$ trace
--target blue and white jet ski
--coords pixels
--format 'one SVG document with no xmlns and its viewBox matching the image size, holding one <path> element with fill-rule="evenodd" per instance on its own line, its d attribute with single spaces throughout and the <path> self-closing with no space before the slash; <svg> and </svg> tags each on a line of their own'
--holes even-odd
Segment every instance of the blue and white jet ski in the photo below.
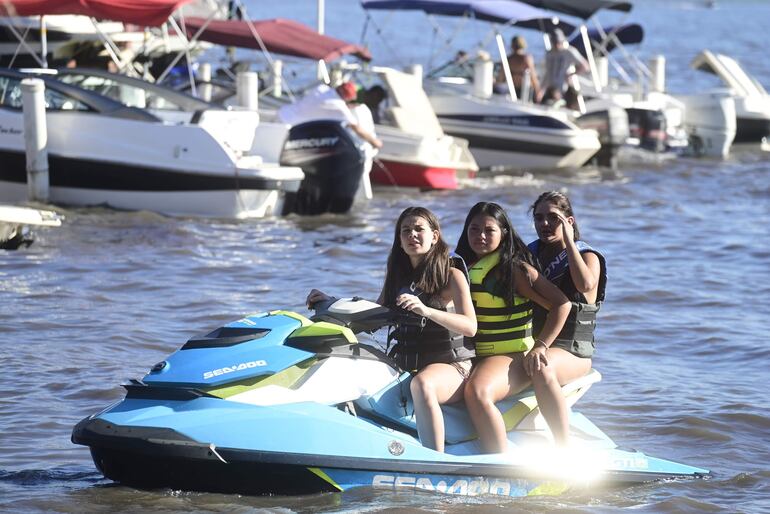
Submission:
<svg viewBox="0 0 770 514">
<path fill-rule="evenodd" d="M 363 486 L 393 489 L 429 490 L 461 495 L 489 494 L 511 496 L 557 493 L 573 487 L 596 484 L 629 484 L 663 479 L 703 477 L 710 471 L 649 456 L 637 451 L 621 449 L 583 415 L 571 411 L 571 448 L 556 450 L 531 390 L 498 403 L 509 430 L 510 451 L 499 454 L 482 454 L 472 423 L 462 405 L 445 406 L 446 454 L 423 447 L 418 440 L 409 390 L 410 374 L 399 370 L 385 352 L 357 341 L 355 334 L 398 323 L 400 314 L 368 301 L 355 298 L 325 302 L 311 319 L 293 312 L 279 311 L 250 315 L 189 341 L 163 362 L 156 364 L 143 379 L 125 384 L 125 398 L 75 425 L 72 442 L 90 447 L 96 467 L 108 478 L 130 486 L 248 494 L 295 494 L 340 491 Z M 562 388 L 570 407 L 601 377 L 596 370 Z"/>
</svg>

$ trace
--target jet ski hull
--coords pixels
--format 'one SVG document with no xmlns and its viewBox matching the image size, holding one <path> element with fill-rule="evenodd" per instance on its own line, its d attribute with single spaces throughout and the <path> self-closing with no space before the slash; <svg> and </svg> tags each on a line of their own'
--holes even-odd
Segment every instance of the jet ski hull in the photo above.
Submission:
<svg viewBox="0 0 770 514">
<path fill-rule="evenodd" d="M 73 429 L 72 442 L 89 446 L 96 466 L 108 478 L 125 485 L 151 489 L 160 488 L 254 495 L 271 494 L 287 495 L 345 491 L 357 487 L 372 487 L 381 489 L 434 491 L 447 494 L 521 496 L 559 493 L 574 487 L 587 487 L 595 484 L 622 485 L 665 479 L 692 478 L 708 474 L 705 470 L 650 457 L 638 452 L 609 449 L 598 449 L 591 458 L 609 463 L 600 473 L 564 470 L 557 474 L 518 455 L 465 455 L 441 454 L 421 446 L 414 437 L 332 408 L 327 417 L 308 403 L 289 409 L 277 409 L 289 415 L 308 409 L 308 416 L 298 415 L 291 424 L 279 416 L 272 420 L 264 416 L 264 408 L 245 405 L 236 409 L 243 414 L 228 418 L 207 407 L 213 403 L 231 403 L 224 400 L 202 399 L 191 402 L 166 403 L 150 408 L 180 413 L 202 407 L 197 419 L 210 419 L 209 427 L 192 437 L 172 428 L 161 426 L 164 420 L 150 418 L 147 408 L 128 400 L 99 415 L 84 419 Z M 147 420 L 121 426 L 109 420 L 128 417 Z M 281 451 L 292 446 L 284 440 L 289 426 L 297 451 Z M 309 417 L 316 417 L 319 423 L 308 422 Z M 199 435 L 208 432 L 210 437 Z"/>
</svg>

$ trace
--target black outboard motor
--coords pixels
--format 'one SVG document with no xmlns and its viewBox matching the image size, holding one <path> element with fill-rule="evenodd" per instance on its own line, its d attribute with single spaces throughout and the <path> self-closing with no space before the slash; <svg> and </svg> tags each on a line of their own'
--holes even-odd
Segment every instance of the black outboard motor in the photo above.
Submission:
<svg viewBox="0 0 770 514">
<path fill-rule="evenodd" d="M 341 122 L 332 120 L 316 120 L 295 125 L 290 130 L 280 158 L 280 164 L 286 166 L 298 166 L 304 171 L 305 177 L 296 193 L 287 193 L 284 210 L 284 214 L 292 212 L 305 215 L 348 212 L 351 208 L 363 174 L 365 159 L 364 153 L 358 146 L 350 133 L 343 127 Z"/>
<path fill-rule="evenodd" d="M 667 125 L 665 117 L 662 111 L 636 108 L 628 108 L 627 110 L 631 137 L 638 138 L 640 147 L 654 152 L 663 152 L 667 150 Z"/>
<path fill-rule="evenodd" d="M 610 106 L 605 109 L 584 114 L 577 118 L 576 122 L 579 127 L 586 129 L 592 129 L 598 131 L 601 147 L 593 159 L 597 165 L 616 169 L 619 149 L 626 143 L 630 134 L 628 115 L 623 107 Z"/>
</svg>

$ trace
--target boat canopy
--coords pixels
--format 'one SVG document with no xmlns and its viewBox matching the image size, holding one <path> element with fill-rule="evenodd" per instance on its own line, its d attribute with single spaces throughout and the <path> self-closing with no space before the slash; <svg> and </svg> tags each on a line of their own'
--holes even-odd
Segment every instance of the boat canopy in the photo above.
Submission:
<svg viewBox="0 0 770 514">
<path fill-rule="evenodd" d="M 518 0 L 535 7 L 585 19 L 592 17 L 598 11 L 602 9 L 613 10 L 624 12 L 630 12 L 633 6 L 630 2 L 623 2 L 608 0 Z"/>
<path fill-rule="evenodd" d="M 251 25 L 268 50 L 273 53 L 318 60 L 331 61 L 343 55 L 350 54 L 367 61 L 371 60 L 371 55 L 365 47 L 320 34 L 311 28 L 299 22 L 281 18 L 257 21 L 233 20 L 217 20 L 209 21 L 203 18 L 190 17 L 185 19 L 185 27 L 189 37 L 196 35 L 199 29 L 205 25 L 205 30 L 197 36 L 198 40 L 207 41 L 212 43 L 243 48 L 261 49 Z"/>
<path fill-rule="evenodd" d="M 0 16 L 76 15 L 83 15 L 96 18 L 122 22 L 143 26 L 159 26 L 166 22 L 173 12 L 181 6 L 193 0 L 0 0 Z"/>
<path fill-rule="evenodd" d="M 618 40 L 622 45 L 637 44 L 643 40 L 644 32 L 641 25 L 634 23 L 617 26 L 602 27 L 602 34 L 596 29 L 589 29 L 588 34 L 591 44 L 595 48 L 603 46 L 608 53 L 618 46 Z M 584 57 L 586 56 L 585 49 L 581 35 L 579 33 L 570 40 L 570 45 L 579 50 Z M 616 36 L 605 40 L 611 35 Z"/>
<path fill-rule="evenodd" d="M 543 30 L 558 26 L 564 28 L 559 20 L 546 11 L 515 0 L 362 0 L 361 4 L 364 9 L 371 10 L 420 10 L 428 14 L 464 17 L 466 16 L 485 21 L 509 24 Z M 573 26 L 569 25 L 567 29 Z"/>
</svg>

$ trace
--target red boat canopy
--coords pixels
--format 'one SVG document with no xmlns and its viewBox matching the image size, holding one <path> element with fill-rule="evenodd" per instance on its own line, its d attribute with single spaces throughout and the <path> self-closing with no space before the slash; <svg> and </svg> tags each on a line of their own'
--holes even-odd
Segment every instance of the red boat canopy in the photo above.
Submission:
<svg viewBox="0 0 770 514">
<path fill-rule="evenodd" d="M 364 60 L 371 60 L 371 55 L 366 48 L 341 40 L 320 34 L 304 24 L 286 19 L 274 19 L 253 22 L 255 29 L 268 51 L 278 54 L 328 61 L 332 60 L 349 53 Z M 203 33 L 199 35 L 198 39 L 212 43 L 243 48 L 261 49 L 247 22 L 238 20 L 215 20 L 210 22 Z M 185 19 L 185 27 L 189 37 L 193 37 L 206 22 L 203 18 L 192 18 Z"/>
<path fill-rule="evenodd" d="M 0 0 L 0 16 L 27 16 L 72 14 L 81 15 L 144 26 L 158 26 L 163 24 L 176 9 L 193 0 Z"/>
</svg>

